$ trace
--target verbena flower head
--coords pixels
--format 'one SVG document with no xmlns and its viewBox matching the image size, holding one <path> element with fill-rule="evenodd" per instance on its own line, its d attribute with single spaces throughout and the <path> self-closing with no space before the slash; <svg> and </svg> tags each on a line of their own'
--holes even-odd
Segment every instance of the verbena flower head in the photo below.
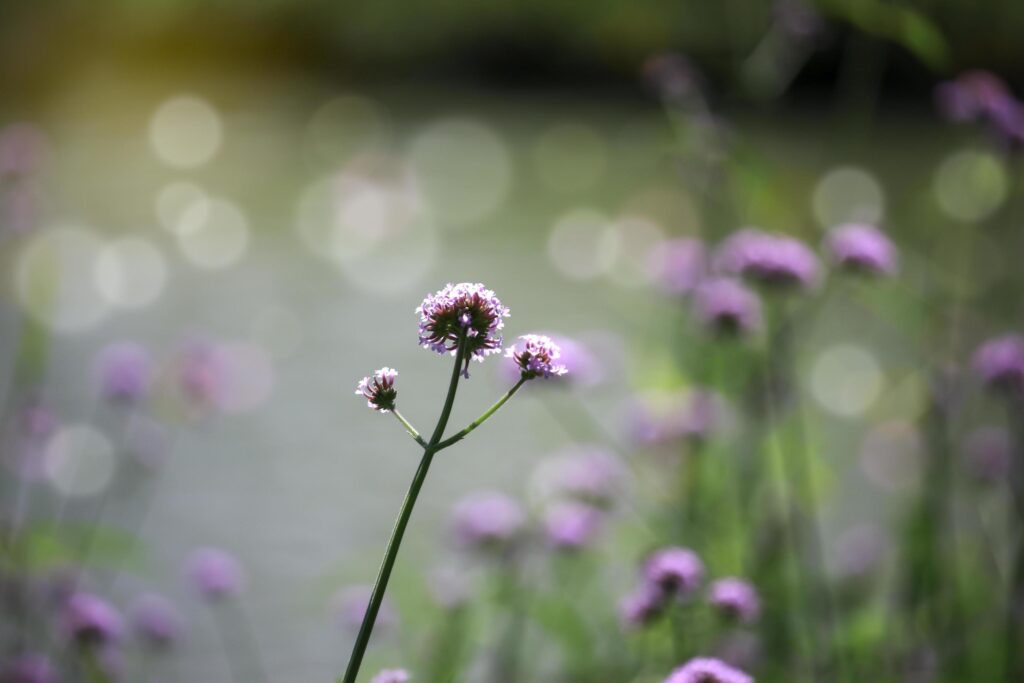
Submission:
<svg viewBox="0 0 1024 683">
<path fill-rule="evenodd" d="M 133 628 L 139 639 L 148 646 L 155 649 L 166 649 L 171 647 L 180 639 L 183 629 L 183 621 L 175 606 L 168 599 L 156 594 L 144 594 L 135 600 L 129 609 L 129 617 Z"/>
<path fill-rule="evenodd" d="M 683 598 L 692 593 L 700 584 L 704 576 L 704 566 L 697 554 L 688 549 L 680 547 L 668 547 L 655 552 L 647 561 L 644 568 L 644 576 L 647 581 L 659 587 L 668 594 L 672 594 L 679 598 Z"/>
<path fill-rule="evenodd" d="M 537 377 L 548 378 L 565 375 L 568 371 L 565 365 L 558 362 L 561 356 L 561 348 L 549 337 L 544 335 L 528 334 L 519 336 L 519 342 L 506 350 L 506 357 L 513 359 L 520 369 L 522 379 L 532 379 Z"/>
<path fill-rule="evenodd" d="M 655 621 L 662 613 L 667 603 L 665 591 L 655 585 L 644 582 L 630 593 L 623 598 L 619 605 L 619 616 L 623 628 L 630 630 L 644 627 Z"/>
<path fill-rule="evenodd" d="M 97 360 L 97 367 L 102 395 L 108 400 L 123 403 L 135 403 L 145 398 L 149 390 L 152 376 L 152 362 L 148 351 L 140 345 L 132 342 L 122 342 L 110 345 L 103 349 Z"/>
<path fill-rule="evenodd" d="M 579 502 L 565 501 L 551 505 L 545 514 L 544 525 L 547 541 L 552 548 L 562 551 L 578 551 L 590 545 L 603 528 L 605 516 L 603 512 L 592 506 Z"/>
<path fill-rule="evenodd" d="M 123 620 L 119 612 L 104 600 L 92 594 L 81 592 L 72 595 L 64 605 L 61 621 L 64 634 L 75 644 L 85 647 L 101 647 L 118 641 L 122 638 L 124 631 Z"/>
<path fill-rule="evenodd" d="M 560 354 L 557 364 L 564 367 L 566 371 L 560 375 L 551 375 L 550 379 L 559 380 L 551 384 L 570 383 L 574 386 L 591 387 L 601 383 L 606 378 L 607 370 L 605 360 L 598 357 L 596 352 L 583 342 L 563 335 L 548 335 L 553 343 L 559 348 Z M 499 368 L 499 376 L 503 382 L 514 383 L 521 379 L 523 371 L 517 359 L 506 351 Z M 523 347 L 521 340 L 516 346 L 517 350 Z"/>
<path fill-rule="evenodd" d="M 969 434 L 964 445 L 968 469 L 971 475 L 980 482 L 988 484 L 995 484 L 1006 479 L 1010 471 L 1012 456 L 1012 441 L 1009 434 L 1005 429 L 997 427 L 982 427 Z"/>
<path fill-rule="evenodd" d="M 394 385 L 398 372 L 392 368 L 384 367 L 375 371 L 372 376 L 365 377 L 358 383 L 355 393 L 366 398 L 368 407 L 384 413 L 394 410 L 397 398 L 397 390 Z"/>
<path fill-rule="evenodd" d="M 1015 97 L 1002 79 L 990 72 L 982 70 L 972 70 L 963 73 L 953 80 L 942 83 L 935 89 L 936 100 L 941 113 L 952 122 L 979 122 L 985 125 L 1000 143 L 1016 146 L 1024 142 L 1024 105 Z"/>
<path fill-rule="evenodd" d="M 714 334 L 722 336 L 735 336 L 749 333 L 759 328 L 762 320 L 762 311 L 760 297 L 737 280 L 729 278 L 715 278 L 702 283 L 696 290 L 693 302 L 694 313 L 703 326 Z"/>
<path fill-rule="evenodd" d="M 58 683 L 59 678 L 57 669 L 46 656 L 36 653 L 28 653 L 19 656 L 5 664 L 0 671 L 0 680 L 4 683 Z"/>
<path fill-rule="evenodd" d="M 742 579 L 731 577 L 714 581 L 710 588 L 709 603 L 721 614 L 728 619 L 747 624 L 754 622 L 760 614 L 760 601 L 756 589 L 748 582 Z"/>
<path fill-rule="evenodd" d="M 675 670 L 663 683 L 754 683 L 754 679 L 744 672 L 727 664 L 719 659 L 699 657 L 692 659 L 684 665 Z"/>
<path fill-rule="evenodd" d="M 386 669 L 381 671 L 373 678 L 371 683 L 406 683 L 411 680 L 410 674 L 405 669 Z"/>
<path fill-rule="evenodd" d="M 241 565 L 235 558 L 224 550 L 209 547 L 194 550 L 187 559 L 185 571 L 186 577 L 201 597 L 210 602 L 215 602 L 236 596 L 244 590 L 245 578 Z"/>
<path fill-rule="evenodd" d="M 705 273 L 707 256 L 703 242 L 696 238 L 682 237 L 667 240 L 655 246 L 649 254 L 648 263 L 654 281 L 666 293 L 680 296 L 689 294 L 699 285 Z"/>
<path fill-rule="evenodd" d="M 974 354 L 973 364 L 976 371 L 987 386 L 994 390 L 1018 394 L 1024 391 L 1024 335 L 1010 334 L 992 339 L 982 344 Z"/>
<path fill-rule="evenodd" d="M 480 283 L 449 284 L 434 294 L 428 295 L 416 310 L 419 317 L 419 345 L 441 353 L 456 354 L 460 341 L 465 344 L 465 364 L 463 374 L 468 377 L 468 365 L 471 358 L 482 362 L 487 355 L 501 352 L 502 343 L 501 331 L 504 326 L 504 318 L 509 317 L 509 309 L 504 306 L 493 292 Z"/>
<path fill-rule="evenodd" d="M 867 274 L 894 274 L 897 269 L 897 254 L 895 246 L 883 232 L 873 225 L 857 223 L 851 223 L 838 226 L 832 229 L 825 241 L 825 247 L 836 264 L 849 271 Z"/>
<path fill-rule="evenodd" d="M 819 264 L 812 250 L 800 240 L 788 236 L 768 233 L 750 227 L 734 233 L 720 246 L 716 254 L 716 266 L 727 273 L 740 275 L 764 285 L 791 288 L 807 288 L 816 284 L 819 273 Z"/>
<path fill-rule="evenodd" d="M 456 541 L 459 545 L 473 549 L 489 550 L 502 547 L 513 541 L 522 530 L 525 523 L 525 513 L 518 502 L 505 494 L 494 492 L 480 492 L 467 497 L 455 505 L 452 517 L 452 523 Z"/>
</svg>

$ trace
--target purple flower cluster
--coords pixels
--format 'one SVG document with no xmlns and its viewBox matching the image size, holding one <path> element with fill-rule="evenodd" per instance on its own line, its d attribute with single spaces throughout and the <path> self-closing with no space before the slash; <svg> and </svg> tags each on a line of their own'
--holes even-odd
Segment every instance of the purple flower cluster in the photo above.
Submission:
<svg viewBox="0 0 1024 683">
<path fill-rule="evenodd" d="M 468 377 L 468 365 L 471 358 L 481 361 L 488 355 L 501 352 L 502 342 L 501 330 L 504 326 L 504 318 L 509 317 L 509 309 L 504 306 L 493 292 L 480 283 L 449 284 L 434 294 L 429 294 L 415 311 L 419 316 L 419 345 L 441 353 L 456 353 L 460 343 L 464 344 L 465 362 L 464 375 Z"/>
<path fill-rule="evenodd" d="M 546 537 L 550 546 L 558 551 L 578 551 L 590 545 L 604 527 L 605 515 L 601 510 L 585 503 L 570 501 L 562 501 L 549 506 L 545 514 L 544 523 Z"/>
<path fill-rule="evenodd" d="M 129 609 L 129 618 L 135 632 L 140 640 L 149 647 L 159 650 L 170 648 L 180 639 L 183 628 L 183 622 L 180 615 L 172 603 L 162 596 L 155 594 L 144 594 L 136 599 Z"/>
<path fill-rule="evenodd" d="M 526 519 L 524 511 L 518 502 L 503 493 L 485 491 L 472 494 L 456 504 L 452 514 L 452 526 L 456 542 L 460 546 L 475 550 L 492 550 L 504 547 L 513 541 L 523 529 Z"/>
<path fill-rule="evenodd" d="M 696 317 L 708 330 L 719 336 L 735 336 L 751 333 L 760 327 L 762 319 L 761 301 L 758 295 L 736 280 L 729 278 L 715 278 L 704 282 L 695 290 L 693 306 Z"/>
<path fill-rule="evenodd" d="M 221 549 L 208 547 L 194 550 L 186 561 L 185 576 L 202 598 L 210 602 L 216 602 L 239 595 L 245 587 L 245 577 L 241 565 L 233 556 Z"/>
<path fill-rule="evenodd" d="M 718 659 L 701 657 L 692 659 L 681 667 L 672 672 L 670 676 L 663 683 L 754 683 L 754 679 L 743 671 L 733 667 Z"/>
<path fill-rule="evenodd" d="M 152 378 L 152 362 L 149 352 L 139 344 L 128 342 L 111 344 L 103 349 L 97 359 L 97 367 L 102 395 L 108 400 L 119 403 L 132 404 L 143 400 L 148 394 Z"/>
<path fill-rule="evenodd" d="M 716 267 L 724 272 L 743 276 L 753 281 L 770 286 L 807 288 L 816 284 L 819 274 L 819 264 L 814 252 L 802 242 L 789 236 L 774 234 L 751 228 L 746 228 L 731 235 L 717 250 L 715 258 Z"/>
<path fill-rule="evenodd" d="M 747 581 L 733 577 L 729 577 L 716 580 L 711 585 L 708 601 L 724 618 L 746 624 L 754 622 L 760 614 L 760 601 L 756 589 Z"/>
<path fill-rule="evenodd" d="M 565 375 L 568 371 L 565 365 L 558 362 L 561 356 L 561 348 L 550 337 L 542 335 L 529 334 L 520 336 L 517 344 L 507 349 L 505 357 L 512 358 L 520 369 L 522 378 L 527 380 L 538 377 L 549 378 Z"/>
<path fill-rule="evenodd" d="M 0 680 L 4 683 L 58 683 L 59 677 L 57 669 L 46 656 L 36 653 L 28 653 L 19 656 L 7 663 L 0 671 Z"/>
<path fill-rule="evenodd" d="M 890 275 L 896 273 L 898 262 L 896 248 L 886 235 L 874 225 L 851 223 L 838 226 L 831 230 L 825 241 L 825 246 L 835 263 L 840 267 L 853 272 L 875 275 L 883 274 Z"/>
<path fill-rule="evenodd" d="M 981 345 L 974 354 L 973 363 L 975 370 L 987 386 L 995 390 L 1015 394 L 1024 393 L 1024 335 L 1008 334 L 990 340 Z"/>
<path fill-rule="evenodd" d="M 620 602 L 620 616 L 626 628 L 637 628 L 647 625 L 663 613 L 673 599 L 682 601 L 691 596 L 698 588 L 703 580 L 705 571 L 703 563 L 694 551 L 680 547 L 666 547 L 655 552 L 649 557 L 642 568 L 640 585 Z"/>
<path fill-rule="evenodd" d="M 601 508 L 611 507 L 621 492 L 625 477 L 624 467 L 613 454 L 598 446 L 574 446 L 540 463 L 532 481 L 541 499 L 566 498 Z"/>
<path fill-rule="evenodd" d="M 955 122 L 979 122 L 988 127 L 1001 142 L 1013 145 L 1024 144 L 1024 104 L 1015 98 L 1003 80 L 991 72 L 980 70 L 971 70 L 963 73 L 953 80 L 941 83 L 936 89 L 936 100 L 943 115 Z"/>
<path fill-rule="evenodd" d="M 397 390 L 394 385 L 398 372 L 391 368 L 386 367 L 376 370 L 372 376 L 365 377 L 358 383 L 355 393 L 366 398 L 368 407 L 384 413 L 394 410 L 397 398 Z"/>
<path fill-rule="evenodd" d="M 118 611 L 104 600 L 90 593 L 79 592 L 71 595 L 64 606 L 61 621 L 64 634 L 69 640 L 82 647 L 99 647 L 118 642 L 122 638 L 124 631 L 123 619 Z"/>
<path fill-rule="evenodd" d="M 386 669 L 381 671 L 372 679 L 371 683 L 406 683 L 411 680 L 410 674 L 405 669 Z"/>
</svg>

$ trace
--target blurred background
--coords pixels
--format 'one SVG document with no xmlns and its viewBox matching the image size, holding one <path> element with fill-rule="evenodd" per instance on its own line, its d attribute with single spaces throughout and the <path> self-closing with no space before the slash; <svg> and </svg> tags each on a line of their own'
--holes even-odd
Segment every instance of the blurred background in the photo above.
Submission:
<svg viewBox="0 0 1024 683">
<path fill-rule="evenodd" d="M 966 71 L 983 69 L 1002 76 L 1007 94 L 1024 89 L 1024 4 L 870 0 L 584 3 L 546 2 L 54 1 L 6 0 L 0 10 L 0 400 L 3 406 L 4 658 L 28 649 L 61 652 L 40 606 L 81 585 L 128 612 L 140 596 L 158 592 L 182 615 L 174 653 L 127 650 L 110 668 L 133 680 L 331 680 L 343 670 L 358 623 L 360 587 L 370 584 L 419 452 L 391 419 L 370 412 L 353 392 L 357 380 L 382 365 L 398 368 L 402 412 L 424 432 L 434 425 L 450 370 L 448 361 L 417 347 L 415 306 L 446 282 L 484 282 L 511 308 L 506 337 L 537 331 L 568 336 L 587 351 L 587 380 L 560 387 L 530 386 L 476 435 L 438 457 L 412 522 L 365 672 L 422 661 L 453 592 L 472 594 L 479 576 L 453 549 L 448 522 L 453 500 L 492 488 L 535 505 L 534 469 L 553 454 L 584 443 L 631 463 L 634 496 L 596 555 L 608 596 L 626 593 L 648 539 L 643 518 L 660 504 L 657 446 L 636 437 L 635 409 L 707 382 L 708 358 L 661 257 L 670 240 L 691 236 L 712 244 L 747 224 L 790 234 L 818 249 L 828 230 L 847 221 L 879 224 L 900 248 L 900 277 L 852 292 L 828 285 L 807 305 L 797 358 L 799 385 L 818 454 L 824 553 L 830 566 L 897 547 L 902 520 L 921 488 L 928 450 L 917 422 L 932 404 L 933 368 L 963 368 L 978 341 L 1020 325 L 1023 114 L 1000 127 L 963 124 L 935 88 Z M 188 581 L 197 548 L 219 547 L 238 560 L 245 583 L 230 609 L 209 608 Z M 452 426 L 470 421 L 509 386 L 507 366 L 492 358 L 463 382 Z M 497 622 L 481 607 L 460 680 L 495 680 L 480 661 Z M 962 413 L 971 427 L 1002 426 L 1002 412 L 972 392 Z M 733 399 L 749 365 L 727 363 L 718 390 Z M 559 656 L 538 650 L 535 680 L 557 680 Z M 1001 518 L 1002 500 L 978 507 L 978 519 Z"/>
</svg>

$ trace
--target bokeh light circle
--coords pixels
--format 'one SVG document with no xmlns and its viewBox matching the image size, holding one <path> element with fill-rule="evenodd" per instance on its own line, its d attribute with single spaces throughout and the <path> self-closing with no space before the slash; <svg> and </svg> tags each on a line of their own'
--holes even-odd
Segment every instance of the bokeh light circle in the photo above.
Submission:
<svg viewBox="0 0 1024 683">
<path fill-rule="evenodd" d="M 220 115 L 208 101 L 193 95 L 180 95 L 163 102 L 152 116 L 149 127 L 149 141 L 156 155 L 166 164 L 180 168 L 192 168 L 204 165 L 212 159 L 222 144 L 223 126 Z"/>
<path fill-rule="evenodd" d="M 250 230 L 247 218 L 237 205 L 222 199 L 196 201 L 183 211 L 177 230 L 177 238 L 180 251 L 189 262 L 198 267 L 206 269 L 221 269 L 233 265 L 243 257 L 248 247 Z"/>
<path fill-rule="evenodd" d="M 59 227 L 41 232 L 34 236 L 19 256 L 15 273 L 15 286 L 21 306 L 36 320 L 55 331 L 63 333 L 82 331 L 92 327 L 105 317 L 109 310 L 108 304 L 96 287 L 94 274 L 95 266 L 101 250 L 101 241 L 90 232 L 77 227 Z"/>
<path fill-rule="evenodd" d="M 967 149 L 955 152 L 942 161 L 935 175 L 933 189 L 938 206 L 948 215 L 955 219 L 966 222 L 983 220 L 999 208 L 1006 199 L 1009 186 L 1007 170 L 1002 161 L 987 151 Z"/>
<path fill-rule="evenodd" d="M 198 213 L 195 207 L 204 205 L 208 210 L 208 195 L 199 185 L 186 181 L 175 181 L 164 186 L 158 193 L 155 204 L 155 209 L 158 220 L 163 227 L 174 234 L 188 229 L 183 220 L 187 212 L 192 211 L 188 214 L 192 220 L 201 222 L 205 221 L 206 217 Z"/>
<path fill-rule="evenodd" d="M 884 382 L 883 374 L 874 355 L 859 346 L 851 345 L 836 345 L 825 350 L 816 358 L 811 375 L 811 389 L 813 395 L 820 405 L 833 414 L 846 417 L 861 415 L 871 407 L 880 395 Z"/>
<path fill-rule="evenodd" d="M 613 283 L 626 287 L 636 287 L 650 284 L 652 277 L 652 270 L 650 266 L 650 252 L 665 239 L 665 233 L 661 226 L 649 218 L 638 216 L 626 216 L 615 221 L 614 226 L 617 235 L 615 239 L 620 245 L 608 274 Z"/>
<path fill-rule="evenodd" d="M 560 192 L 575 192 L 587 189 L 601 180 L 608 167 L 608 151 L 606 141 L 595 128 L 581 123 L 563 122 L 552 126 L 541 134 L 532 149 L 532 160 L 535 176 L 549 189 Z"/>
<path fill-rule="evenodd" d="M 883 218 L 885 209 L 884 193 L 880 184 L 873 175 L 864 169 L 848 166 L 830 169 L 815 186 L 812 203 L 814 214 L 820 226 L 827 229 L 839 224 L 860 222 L 877 223 Z"/>
<path fill-rule="evenodd" d="M 442 224 L 458 226 L 479 221 L 500 208 L 509 192 L 512 180 L 512 163 L 506 143 L 492 128 L 477 120 L 456 118 L 438 121 L 417 134 L 410 147 L 409 158 L 421 181 L 425 195 L 436 217 Z"/>
<path fill-rule="evenodd" d="M 548 240 L 548 256 L 558 271 L 568 278 L 576 280 L 587 280 L 603 275 L 609 271 L 617 259 L 621 244 L 621 235 L 612 222 L 606 216 L 594 210 L 583 208 L 570 211 L 557 220 Z"/>
<path fill-rule="evenodd" d="M 116 463 L 114 449 L 109 439 L 93 427 L 83 424 L 65 426 L 55 432 L 47 444 L 45 452 L 45 470 L 50 483 L 63 495 L 74 497 L 88 497 L 102 492 L 110 483 L 113 477 Z"/>
<path fill-rule="evenodd" d="M 167 267 L 162 252 L 150 241 L 137 237 L 126 237 L 114 241 L 103 247 L 96 260 L 95 271 L 96 286 L 107 302 L 113 306 L 125 308 L 142 308 L 154 302 L 163 291 L 167 277 Z"/>
</svg>

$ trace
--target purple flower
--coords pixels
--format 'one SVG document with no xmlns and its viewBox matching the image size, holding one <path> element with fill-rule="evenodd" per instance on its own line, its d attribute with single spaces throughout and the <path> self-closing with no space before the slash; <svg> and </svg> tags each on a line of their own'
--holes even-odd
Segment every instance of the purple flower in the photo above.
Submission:
<svg viewBox="0 0 1024 683">
<path fill-rule="evenodd" d="M 525 515 L 519 503 L 505 494 L 486 491 L 470 495 L 455 505 L 452 517 L 453 530 L 458 544 L 468 548 L 488 550 L 508 544 L 519 534 L 525 524 Z"/>
<path fill-rule="evenodd" d="M 527 380 L 539 377 L 548 378 L 565 375 L 568 371 L 565 365 L 557 362 L 561 356 L 561 349 L 551 338 L 543 335 L 529 334 L 519 336 L 519 342 L 506 350 L 506 357 L 513 359 L 520 369 L 522 378 Z"/>
<path fill-rule="evenodd" d="M 574 446 L 543 462 L 538 467 L 532 479 L 538 494 L 543 499 L 566 497 L 598 507 L 609 507 L 615 502 L 622 490 L 625 477 L 624 467 L 614 455 L 600 447 L 592 446 Z"/>
<path fill-rule="evenodd" d="M 8 662 L 0 671 L 0 682 L 5 683 L 57 683 L 59 679 L 57 669 L 46 656 L 35 653 L 28 653 L 20 656 Z"/>
<path fill-rule="evenodd" d="M 684 665 L 675 670 L 663 683 L 754 683 L 754 679 L 742 671 L 733 667 L 718 659 L 701 657 L 692 659 Z"/>
<path fill-rule="evenodd" d="M 693 305 L 694 313 L 703 326 L 715 334 L 722 336 L 732 336 L 750 333 L 760 327 L 762 318 L 761 301 L 757 294 L 736 280 L 728 278 L 715 278 L 702 283 L 696 291 Z"/>
<path fill-rule="evenodd" d="M 503 306 L 493 292 L 480 283 L 449 284 L 434 294 L 428 295 L 416 312 L 419 316 L 419 345 L 441 353 L 451 352 L 455 356 L 461 339 L 465 349 L 465 366 L 462 373 L 468 378 L 468 366 L 471 358 L 482 362 L 487 355 L 501 352 L 502 337 L 500 332 L 504 325 L 504 318 L 509 317 L 509 309 Z"/>
<path fill-rule="evenodd" d="M 208 601 L 213 602 L 236 596 L 244 590 L 245 578 L 241 565 L 235 558 L 225 551 L 217 548 L 208 547 L 193 550 L 186 561 L 185 572 L 186 577 L 201 597 Z"/>
<path fill-rule="evenodd" d="M 704 566 L 698 555 L 689 549 L 678 547 L 667 547 L 656 552 L 648 558 L 644 568 L 644 574 L 645 580 L 659 587 L 668 594 L 673 594 L 679 598 L 683 598 L 692 593 L 699 585 L 703 579 L 704 573 Z"/>
<path fill-rule="evenodd" d="M 996 427 L 982 427 L 969 434 L 965 443 L 965 448 L 967 459 L 967 464 L 971 473 L 978 481 L 989 484 L 995 484 L 1005 479 L 1010 471 L 1012 456 L 1012 440 L 1005 429 Z"/>
<path fill-rule="evenodd" d="M 70 640 L 83 647 L 99 647 L 119 641 L 123 635 L 124 627 L 122 618 L 118 611 L 102 599 L 92 594 L 79 592 L 72 595 L 64 605 L 61 620 L 63 631 Z"/>
<path fill-rule="evenodd" d="M 149 352 L 141 345 L 131 342 L 120 342 L 104 347 L 97 360 L 97 367 L 102 395 L 109 401 L 128 404 L 135 403 L 145 398 L 149 391 L 152 377 L 152 362 Z"/>
<path fill-rule="evenodd" d="M 1016 393 L 1024 392 L 1024 335 L 1008 334 L 990 340 L 981 345 L 974 354 L 973 361 L 974 368 L 986 385 L 995 390 Z"/>
<path fill-rule="evenodd" d="M 550 378 L 558 380 L 555 384 L 569 382 L 574 386 L 591 387 L 601 383 L 605 377 L 606 363 L 585 343 L 563 335 L 548 335 L 560 349 L 559 363 L 568 371 L 560 375 L 554 375 Z M 502 381 L 515 384 L 522 376 L 522 369 L 515 357 L 505 354 L 499 367 L 499 375 Z"/>
<path fill-rule="evenodd" d="M 655 246 L 649 254 L 648 263 L 654 280 L 666 293 L 676 295 L 686 295 L 691 293 L 702 280 L 706 267 L 706 248 L 701 240 L 693 238 L 684 237 L 667 240 Z"/>
<path fill-rule="evenodd" d="M 205 409 L 221 407 L 227 383 L 228 365 L 224 350 L 215 344 L 195 341 L 190 343 L 183 349 L 180 359 L 180 384 L 186 398 L 199 408 Z"/>
<path fill-rule="evenodd" d="M 789 236 L 768 233 L 752 228 L 747 228 L 732 234 L 718 249 L 715 258 L 716 266 L 726 273 L 742 275 L 751 280 L 770 286 L 807 288 L 816 284 L 819 274 L 819 265 L 813 251 L 802 242 Z"/>
<path fill-rule="evenodd" d="M 936 100 L 941 113 L 949 119 L 956 122 L 980 121 L 986 125 L 999 141 L 1013 145 L 1024 143 L 1024 106 L 1013 95 L 1003 80 L 989 71 L 973 70 L 960 74 L 956 79 L 942 83 L 936 89 Z"/>
<path fill-rule="evenodd" d="M 410 675 L 405 669 L 387 669 L 381 671 L 373 678 L 371 683 L 406 683 L 412 679 Z"/>
<path fill-rule="evenodd" d="M 717 580 L 710 587 L 709 603 L 725 617 L 746 624 L 751 623 L 757 619 L 760 613 L 760 601 L 756 589 L 747 581 L 737 578 L 730 577 Z"/>
<path fill-rule="evenodd" d="M 831 230 L 825 242 L 825 247 L 838 265 L 850 271 L 868 274 L 895 274 L 897 267 L 897 254 L 894 245 L 882 231 L 872 225 L 852 223 L 838 226 Z"/>
<path fill-rule="evenodd" d="M 368 609 L 372 591 L 372 587 L 359 585 L 345 588 L 338 592 L 333 598 L 331 602 L 332 611 L 336 614 L 341 625 L 346 629 L 355 630 L 360 627 Z M 382 601 L 378 611 L 375 626 L 387 629 L 394 628 L 398 622 L 398 615 L 386 599 Z"/>
<path fill-rule="evenodd" d="M 393 384 L 399 373 L 392 368 L 384 367 L 375 371 L 372 376 L 364 377 L 358 384 L 355 393 L 366 398 L 368 407 L 384 413 L 394 410 L 397 398 L 397 390 Z"/>
<path fill-rule="evenodd" d="M 162 596 L 155 594 L 145 594 L 136 599 L 129 609 L 129 615 L 131 623 L 138 637 L 147 645 L 155 649 L 166 649 L 172 646 L 180 639 L 183 628 L 182 618 L 172 603 Z"/>
<path fill-rule="evenodd" d="M 647 583 L 643 583 L 623 598 L 619 605 L 619 614 L 622 625 L 626 630 L 639 628 L 649 625 L 661 615 L 667 603 L 666 594 L 658 586 Z"/>
<path fill-rule="evenodd" d="M 557 550 L 566 551 L 577 551 L 591 544 L 603 527 L 604 514 L 596 508 L 579 502 L 561 502 L 553 505 L 547 510 L 544 520 L 544 526 L 548 543 Z"/>
</svg>

